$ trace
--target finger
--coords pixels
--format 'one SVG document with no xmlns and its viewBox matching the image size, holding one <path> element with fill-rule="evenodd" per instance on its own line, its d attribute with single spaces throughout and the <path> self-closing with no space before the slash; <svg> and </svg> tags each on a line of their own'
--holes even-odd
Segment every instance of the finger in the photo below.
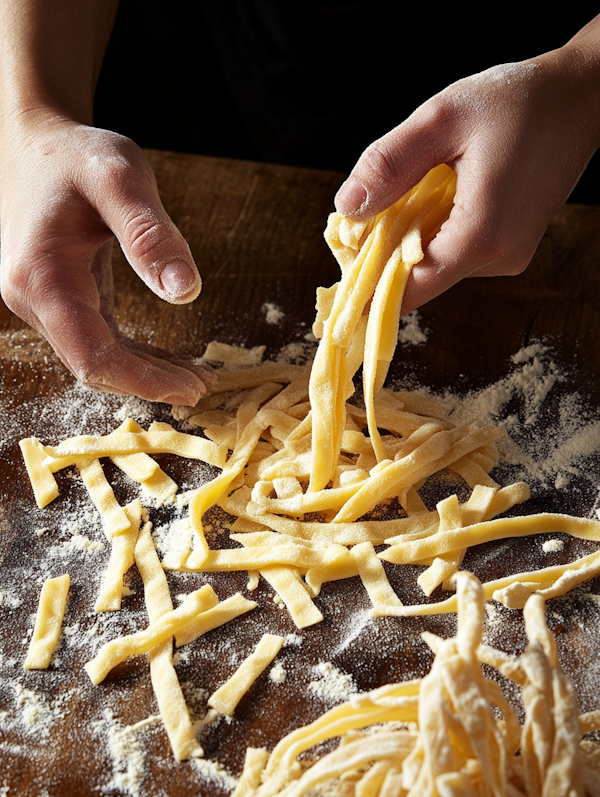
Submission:
<svg viewBox="0 0 600 797">
<path fill-rule="evenodd" d="M 201 280 L 189 246 L 163 207 L 151 167 L 137 146 L 123 137 L 115 136 L 120 153 L 97 159 L 95 171 L 83 171 L 76 179 L 76 188 L 91 203 L 107 226 L 115 235 L 128 262 L 149 288 L 163 299 L 175 304 L 191 302 L 201 291 Z"/>
<path fill-rule="evenodd" d="M 446 132 L 445 113 L 439 102 L 430 101 L 418 109 L 404 122 L 373 143 L 363 152 L 348 178 L 335 197 L 336 209 L 341 215 L 360 220 L 372 217 L 389 207 L 420 181 L 431 168 L 443 162 L 450 163 L 457 155 L 452 140 L 445 140 Z"/>
<path fill-rule="evenodd" d="M 99 298 L 92 275 L 78 263 L 68 263 L 61 258 L 52 264 L 47 257 L 44 270 L 45 302 L 35 304 L 34 324 L 47 338 L 61 359 L 73 374 L 86 386 L 98 390 L 139 396 L 144 399 L 193 406 L 206 392 L 206 385 L 198 373 L 142 351 L 133 349 L 115 337 L 109 325 L 99 312 Z"/>
<path fill-rule="evenodd" d="M 210 366 L 205 364 L 198 365 L 191 359 L 145 342 L 136 340 L 125 335 L 120 331 L 116 323 L 109 322 L 113 335 L 121 344 L 143 358 L 147 358 L 152 361 L 161 360 L 190 371 L 202 381 L 209 392 L 217 382 L 218 376 Z"/>
<path fill-rule="evenodd" d="M 403 314 L 415 309 L 441 294 L 464 278 L 479 276 L 513 276 L 522 273 L 530 262 L 545 231 L 543 223 L 535 227 L 534 222 L 528 227 L 526 236 L 518 236 L 518 226 L 507 221 L 499 203 L 487 201 L 485 188 L 471 192 L 469 187 L 463 190 L 469 197 L 469 204 L 465 207 L 459 203 L 459 192 L 450 216 L 426 250 L 423 260 L 413 268 L 407 284 L 402 306 Z"/>
</svg>

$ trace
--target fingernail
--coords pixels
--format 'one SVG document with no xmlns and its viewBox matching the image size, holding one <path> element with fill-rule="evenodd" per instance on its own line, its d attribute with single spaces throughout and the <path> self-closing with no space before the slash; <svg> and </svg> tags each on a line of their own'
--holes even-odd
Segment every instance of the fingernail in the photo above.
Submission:
<svg viewBox="0 0 600 797">
<path fill-rule="evenodd" d="M 175 296 L 184 296 L 197 286 L 198 279 L 198 275 L 188 264 L 183 261 L 174 261 L 164 266 L 160 273 L 159 277 L 163 290 L 170 295 Z"/>
<path fill-rule="evenodd" d="M 363 185 L 354 177 L 350 176 L 339 190 L 335 198 L 335 204 L 339 211 L 344 215 L 348 215 L 359 210 L 367 200 L 367 192 Z"/>
</svg>

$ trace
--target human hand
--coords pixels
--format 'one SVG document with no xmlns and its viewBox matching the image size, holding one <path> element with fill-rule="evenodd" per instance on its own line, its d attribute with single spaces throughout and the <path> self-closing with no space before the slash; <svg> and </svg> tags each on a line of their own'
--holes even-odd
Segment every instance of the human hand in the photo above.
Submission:
<svg viewBox="0 0 600 797">
<path fill-rule="evenodd" d="M 467 276 L 517 275 L 527 267 L 553 215 L 568 197 L 600 141 L 600 83 L 598 79 L 598 23 L 596 19 L 563 48 L 525 62 L 498 66 L 453 84 L 418 108 L 407 120 L 366 149 L 335 199 L 338 213 L 359 220 L 370 218 L 393 204 L 437 164 L 448 163 L 457 173 L 455 204 L 448 220 L 428 247 L 422 262 L 412 270 L 401 309 L 404 314 L 433 298 Z"/>
<path fill-rule="evenodd" d="M 189 247 L 163 208 L 150 164 L 135 143 L 117 134 L 83 125 L 58 115 L 39 112 L 19 115 L 4 132 L 0 159 L 1 294 L 8 307 L 47 338 L 65 365 L 85 386 L 104 391 L 135 395 L 152 400 L 193 406 L 216 379 L 208 368 L 196 366 L 156 347 L 134 341 L 122 334 L 112 316 L 112 276 L 110 258 L 113 233 L 119 242 L 128 261 L 147 286 L 165 300 L 176 304 L 190 302 L 200 293 L 201 281 Z"/>
</svg>

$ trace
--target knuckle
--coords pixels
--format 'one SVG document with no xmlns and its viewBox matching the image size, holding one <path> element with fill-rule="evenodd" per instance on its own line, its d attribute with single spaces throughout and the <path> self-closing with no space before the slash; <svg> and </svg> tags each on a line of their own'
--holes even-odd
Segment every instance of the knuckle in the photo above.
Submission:
<svg viewBox="0 0 600 797">
<path fill-rule="evenodd" d="M 38 273 L 39 269 L 27 259 L 22 257 L 11 259 L 3 254 L 2 259 L 2 278 L 1 283 L 2 297 L 9 309 L 21 317 L 25 317 L 29 308 L 36 305 L 39 297 L 45 295 L 46 281 Z"/>
<path fill-rule="evenodd" d="M 95 159 L 98 169 L 98 178 L 101 183 L 111 189 L 126 192 L 131 185 L 143 181 L 155 184 L 154 174 L 149 163 L 137 145 L 128 138 L 114 134 L 102 153 L 97 155 Z"/>
<path fill-rule="evenodd" d="M 398 166 L 395 158 L 387 142 L 383 139 L 379 139 L 368 146 L 362 157 L 362 166 L 372 173 L 378 181 L 390 183 L 397 179 L 398 175 Z"/>
<path fill-rule="evenodd" d="M 157 259 L 159 252 L 164 249 L 164 245 L 170 243 L 172 231 L 154 217 L 145 213 L 137 213 L 127 220 L 125 229 L 130 253 L 134 259 Z"/>
<path fill-rule="evenodd" d="M 114 153 L 100 160 L 100 180 L 112 190 L 125 191 L 135 178 L 134 168 L 128 158 L 116 153 Z"/>
</svg>

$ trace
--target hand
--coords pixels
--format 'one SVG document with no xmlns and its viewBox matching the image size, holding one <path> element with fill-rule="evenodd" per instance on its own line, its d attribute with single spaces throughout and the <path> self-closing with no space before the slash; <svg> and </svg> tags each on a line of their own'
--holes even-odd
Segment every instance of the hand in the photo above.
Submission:
<svg viewBox="0 0 600 797">
<path fill-rule="evenodd" d="M 426 251 L 424 260 L 414 268 L 407 287 L 402 310 L 404 314 L 433 298 L 467 276 L 517 275 L 527 267 L 553 215 L 568 197 L 600 141 L 598 120 L 600 108 L 597 56 L 598 23 L 595 19 L 567 46 L 530 61 L 499 66 L 453 84 L 420 107 L 406 121 L 374 143 L 365 151 L 336 197 L 337 212 L 355 219 L 370 218 L 390 206 L 436 165 L 445 162 L 457 172 L 457 189 L 452 213 Z"/>
<path fill-rule="evenodd" d="M 146 399 L 188 405 L 195 404 L 215 378 L 208 368 L 198 367 L 153 346 L 132 341 L 120 332 L 112 316 L 112 278 L 110 258 L 113 233 L 118 240 L 128 261 L 147 286 L 165 300 L 176 304 L 192 301 L 200 293 L 201 281 L 188 245 L 162 207 L 151 166 L 137 145 L 120 135 L 79 124 L 59 115 L 37 112 L 18 116 L 5 131 L 0 159 L 1 286 L 3 298 L 9 308 L 46 337 L 69 370 L 86 386 L 103 391 L 136 395 Z"/>
</svg>

